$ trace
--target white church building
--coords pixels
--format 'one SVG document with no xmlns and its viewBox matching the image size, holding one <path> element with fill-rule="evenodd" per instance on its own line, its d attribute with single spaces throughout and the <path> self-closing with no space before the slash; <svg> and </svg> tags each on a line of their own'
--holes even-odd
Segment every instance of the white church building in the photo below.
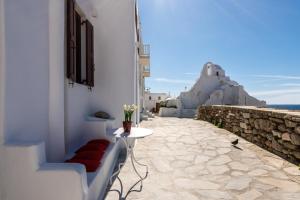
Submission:
<svg viewBox="0 0 300 200">
<path fill-rule="evenodd" d="M 194 117 L 196 113 L 197 108 L 202 105 L 234 105 L 249 106 L 266 107 L 266 101 L 261 101 L 251 96 L 245 91 L 243 86 L 232 80 L 226 75 L 224 70 L 218 65 L 211 62 L 207 62 L 203 67 L 200 76 L 196 82 L 189 91 L 182 92 L 177 99 L 177 108 L 162 108 L 160 112 L 160 116 L 192 117 Z"/>
<path fill-rule="evenodd" d="M 144 78 L 150 76 L 150 49 L 148 45 L 143 45 L 137 0 L 0 0 L 0 160 L 0 200 L 94 200 L 103 198 L 109 177 L 112 172 L 120 147 L 119 143 L 111 142 L 100 167 L 96 172 L 87 173 L 82 164 L 64 163 L 67 156 L 72 153 L 81 145 L 89 140 L 97 138 L 111 140 L 106 131 L 113 127 L 120 127 L 123 120 L 123 104 L 135 104 L 140 105 L 144 97 Z M 93 117 L 94 113 L 101 110 L 108 113 L 112 118 L 105 120 Z M 134 117 L 134 123 L 139 123 L 139 111 Z"/>
<path fill-rule="evenodd" d="M 207 62 L 203 67 L 200 77 L 194 85 L 190 90 L 186 92 L 182 92 L 179 97 L 182 103 L 182 108 L 196 108 L 200 105 L 234 105 L 257 106 L 265 106 L 266 102 L 258 100 L 250 95 L 244 90 L 243 86 L 234 81 L 232 81 L 229 77 L 225 75 L 225 71 L 218 65 L 211 62 Z"/>
</svg>

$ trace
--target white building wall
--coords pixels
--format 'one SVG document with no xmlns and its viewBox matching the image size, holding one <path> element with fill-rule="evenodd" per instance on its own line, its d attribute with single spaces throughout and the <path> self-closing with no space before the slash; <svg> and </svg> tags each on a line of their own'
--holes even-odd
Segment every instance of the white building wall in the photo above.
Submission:
<svg viewBox="0 0 300 200">
<path fill-rule="evenodd" d="M 97 18 L 93 20 L 95 35 L 95 63 L 96 67 L 95 76 L 95 86 L 94 91 L 92 94 L 92 109 L 94 112 L 100 110 L 108 112 L 112 117 L 116 118 L 116 126 L 120 126 L 123 119 L 123 104 L 131 104 L 136 103 L 135 80 L 137 71 L 136 70 L 135 46 L 134 13 L 134 0 L 111 1 L 103 0 L 98 0 L 96 6 L 97 14 Z"/>
<path fill-rule="evenodd" d="M 169 97 L 171 97 L 168 94 L 164 93 L 153 93 L 145 92 L 145 109 L 150 111 L 154 108 L 156 108 L 156 103 L 158 103 L 162 101 L 163 101 Z M 149 98 L 151 95 L 151 101 Z M 159 101 L 159 97 L 161 98 Z"/>
<path fill-rule="evenodd" d="M 33 190 L 33 184 L 23 187 L 28 180 L 29 174 L 22 176 L 23 170 L 21 165 L 10 168 L 9 164 L 5 165 L 2 163 L 19 163 L 25 158 L 20 155 L 11 160 L 14 151 L 22 152 L 21 148 L 28 149 L 27 143 L 34 143 L 44 141 L 46 145 L 47 161 L 62 162 L 66 153 L 77 148 L 86 134 L 86 123 L 88 116 L 99 110 L 107 111 L 112 117 L 116 118 L 116 126 L 120 126 L 123 119 L 123 103 L 131 104 L 138 102 L 139 92 L 137 85 L 138 70 L 135 41 L 134 8 L 134 0 L 111 1 L 103 0 L 96 1 L 78 0 L 80 6 L 94 26 L 95 66 L 95 86 L 91 92 L 86 86 L 75 84 L 72 88 L 65 77 L 66 56 L 65 51 L 65 1 L 57 0 L 0 0 L 0 133 L 0 188 L 5 185 L 5 193 L 0 190 L 0 200 L 12 199 L 13 191 L 21 188 L 19 195 Z M 23 181 L 18 183 L 19 178 L 10 176 L 16 172 Z M 105 128 L 99 130 L 99 136 L 105 136 Z M 6 144 L 5 155 L 2 151 L 4 140 Z M 2 179 L 2 172 L 8 172 L 6 176 Z"/>
<path fill-rule="evenodd" d="M 140 103 L 139 107 L 141 113 L 145 107 L 145 99 L 146 101 L 145 96 L 145 77 L 144 79 L 142 71 L 142 67 L 140 64 L 140 85 L 139 83 L 140 89 L 139 87 L 140 94 L 139 105 Z"/>
<path fill-rule="evenodd" d="M 6 39 L 5 50 L 6 70 L 5 75 L 6 79 L 5 98 L 5 103 L 6 107 L 5 114 L 5 136 L 6 140 L 37 141 L 46 140 L 48 133 L 49 117 L 48 113 L 49 109 L 49 30 L 48 15 L 49 13 L 48 0 L 29 0 L 25 1 L 15 0 L 5 0 L 5 29 Z"/>
<path fill-rule="evenodd" d="M 64 127 L 64 78 L 65 74 L 64 70 L 65 62 L 64 58 L 65 54 L 64 42 L 65 18 L 65 2 L 57 0 L 31 0 L 27 1 L 11 0 L 5 0 L 5 11 L 6 53 L 6 58 L 7 62 L 5 74 L 6 80 L 6 88 L 5 97 L 6 101 L 5 120 L 5 137 L 6 141 L 45 141 L 47 150 L 47 156 L 49 161 L 61 161 L 65 154 Z M 48 33 L 51 29 L 51 34 Z"/>
<path fill-rule="evenodd" d="M 80 0 L 77 2 L 94 26 L 95 42 L 95 86 L 91 92 L 85 86 L 76 84 L 71 88 L 65 78 L 65 2 L 57 0 L 30 0 L 26 1 L 14 0 L 5 0 L 5 17 L 1 18 L 5 20 L 5 30 L 7 34 L 6 43 L 6 58 L 7 64 L 5 73 L 6 81 L 6 91 L 5 95 L 6 103 L 4 134 L 6 140 L 35 141 L 46 141 L 48 159 L 54 161 L 62 160 L 65 153 L 65 145 L 67 151 L 78 145 L 84 133 L 82 124 L 88 116 L 99 110 L 107 111 L 117 121 L 116 126 L 120 126 L 123 118 L 123 104 L 138 104 L 139 89 L 136 87 L 138 74 L 135 40 L 134 8 L 135 0 L 111 1 L 84 1 Z M 91 16 L 97 13 L 96 17 Z"/>
<path fill-rule="evenodd" d="M 188 109 L 192 108 L 196 108 L 199 105 L 205 103 L 205 102 L 209 97 L 209 96 L 216 88 L 219 84 L 219 81 L 217 77 L 210 77 L 206 74 L 204 75 L 201 76 L 201 77 L 196 83 L 190 91 L 186 92 L 181 92 L 180 97 L 182 99 L 183 107 Z M 198 89 L 201 88 L 200 90 Z"/>
<path fill-rule="evenodd" d="M 82 139 L 84 136 L 85 132 L 83 124 L 92 111 L 90 101 L 90 97 L 92 93 L 87 87 L 82 85 L 76 84 L 72 87 L 68 85 L 68 80 L 66 80 L 65 93 L 65 132 L 66 148 L 67 152 L 74 151 L 82 143 Z M 101 133 L 104 134 L 106 133 Z"/>
<path fill-rule="evenodd" d="M 57 0 L 50 0 L 49 3 L 49 29 L 51 30 L 51 34 L 49 34 L 49 129 L 47 150 L 48 154 L 48 160 L 54 162 L 63 161 L 65 154 L 65 118 L 64 94 L 65 66 L 65 45 L 64 41 L 65 29 L 65 1 Z"/>
<path fill-rule="evenodd" d="M 135 84 L 136 89 L 135 98 L 135 104 L 137 105 L 137 109 L 138 109 L 135 113 L 135 123 L 137 124 L 141 121 L 138 119 L 140 119 L 141 105 L 140 99 L 142 94 L 141 87 L 141 81 L 142 77 L 140 75 L 140 71 L 141 71 L 139 63 L 139 56 L 137 50 L 137 37 L 135 33 L 135 41 L 136 46 L 135 51 L 135 77 L 136 75 Z"/>
<path fill-rule="evenodd" d="M 85 128 L 83 124 L 89 116 L 100 110 L 107 112 L 116 119 L 115 126 L 120 126 L 123 119 L 123 104 L 137 104 L 137 99 L 138 91 L 136 87 L 136 75 L 137 71 L 136 66 L 134 24 L 134 0 L 112 1 L 101 0 L 103 1 L 79 0 L 77 2 L 79 6 L 85 14 L 87 18 L 91 21 L 94 27 L 95 80 L 95 87 L 90 91 L 86 86 L 75 83 L 73 86 L 69 86 L 67 78 L 65 82 L 65 133 L 66 152 L 72 151 L 80 145 L 85 135 Z M 62 41 L 62 37 L 58 39 Z M 104 132 L 98 134 L 105 134 Z"/>
<path fill-rule="evenodd" d="M 4 32 L 4 0 L 0 0 L 0 111 L 1 109 L 0 116 L 0 148 L 4 141 L 4 108 L 5 110 L 4 102 L 4 98 L 5 80 L 5 59 L 4 48 L 5 44 L 4 43 L 5 39 Z M 1 154 L 1 150 L 0 152 Z"/>
<path fill-rule="evenodd" d="M 226 79 L 224 70 L 222 70 L 220 66 L 214 65 L 213 64 L 209 62 L 204 65 L 200 77 L 189 91 L 181 93 L 179 98 L 181 99 L 183 108 L 189 109 L 193 108 L 194 109 L 198 107 L 200 105 L 205 103 L 209 97 L 211 93 L 219 87 L 222 80 Z M 218 76 L 216 76 L 217 74 L 218 72 Z"/>
<path fill-rule="evenodd" d="M 5 39 L 4 32 L 4 0 L 0 0 L 0 157 L 2 160 L 2 162 L 0 162 L 0 199 L 6 200 L 5 199 L 5 198 L 3 190 L 5 184 L 2 180 L 3 180 L 3 175 L 4 161 L 3 163 L 4 151 L 3 147 L 4 139 L 4 108 L 5 110 L 4 102 L 4 98 L 5 78 L 5 61 L 4 48 L 5 44 L 4 43 Z"/>
</svg>

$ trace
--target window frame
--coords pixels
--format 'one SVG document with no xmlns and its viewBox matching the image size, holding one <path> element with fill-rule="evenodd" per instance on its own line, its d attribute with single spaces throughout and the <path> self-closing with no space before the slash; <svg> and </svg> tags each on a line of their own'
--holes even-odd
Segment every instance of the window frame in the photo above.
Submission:
<svg viewBox="0 0 300 200">
<path fill-rule="evenodd" d="M 69 83 L 73 85 L 76 83 L 88 86 L 89 89 L 93 89 L 91 88 L 94 87 L 94 73 L 95 69 L 94 58 L 94 28 L 91 22 L 86 18 L 84 14 L 74 0 L 67 0 L 67 22 L 66 26 L 67 34 L 67 43 L 66 47 L 67 55 L 67 66 L 66 75 L 70 82 Z M 82 32 L 85 25 L 85 38 L 82 38 Z M 83 68 L 85 67 L 85 79 L 83 77 Z M 85 44 L 82 45 L 82 39 L 85 40 Z M 83 57 L 83 52 L 85 52 L 85 57 Z M 85 63 L 85 66 L 82 64 Z"/>
</svg>

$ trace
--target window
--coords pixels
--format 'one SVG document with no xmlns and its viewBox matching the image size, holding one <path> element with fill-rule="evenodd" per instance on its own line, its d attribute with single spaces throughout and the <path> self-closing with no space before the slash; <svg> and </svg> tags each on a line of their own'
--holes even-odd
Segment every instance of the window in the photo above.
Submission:
<svg viewBox="0 0 300 200">
<path fill-rule="evenodd" d="M 158 100 L 160 101 L 161 100 L 161 96 L 158 96 Z"/>
<path fill-rule="evenodd" d="M 216 72 L 216 76 L 219 76 L 219 72 Z"/>
<path fill-rule="evenodd" d="M 150 95 L 149 98 L 150 101 L 152 99 Z"/>
<path fill-rule="evenodd" d="M 94 39 L 93 26 L 78 10 L 75 4 L 75 0 L 67 0 L 67 77 L 72 83 L 76 82 L 77 83 L 86 85 L 90 88 L 94 87 Z"/>
</svg>

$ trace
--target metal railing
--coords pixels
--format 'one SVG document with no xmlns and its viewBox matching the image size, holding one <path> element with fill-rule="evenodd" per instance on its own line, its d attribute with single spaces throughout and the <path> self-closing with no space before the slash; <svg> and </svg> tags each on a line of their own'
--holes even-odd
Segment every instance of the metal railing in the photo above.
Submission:
<svg viewBox="0 0 300 200">
<path fill-rule="evenodd" d="M 146 44 L 141 44 L 140 47 L 140 55 L 145 56 L 150 56 L 150 45 L 149 44 L 145 45 Z"/>
<path fill-rule="evenodd" d="M 145 77 L 150 77 L 150 66 L 144 66 L 143 75 Z"/>
<path fill-rule="evenodd" d="M 144 68 L 144 72 L 146 72 L 150 73 L 150 66 L 145 66 Z"/>
</svg>

